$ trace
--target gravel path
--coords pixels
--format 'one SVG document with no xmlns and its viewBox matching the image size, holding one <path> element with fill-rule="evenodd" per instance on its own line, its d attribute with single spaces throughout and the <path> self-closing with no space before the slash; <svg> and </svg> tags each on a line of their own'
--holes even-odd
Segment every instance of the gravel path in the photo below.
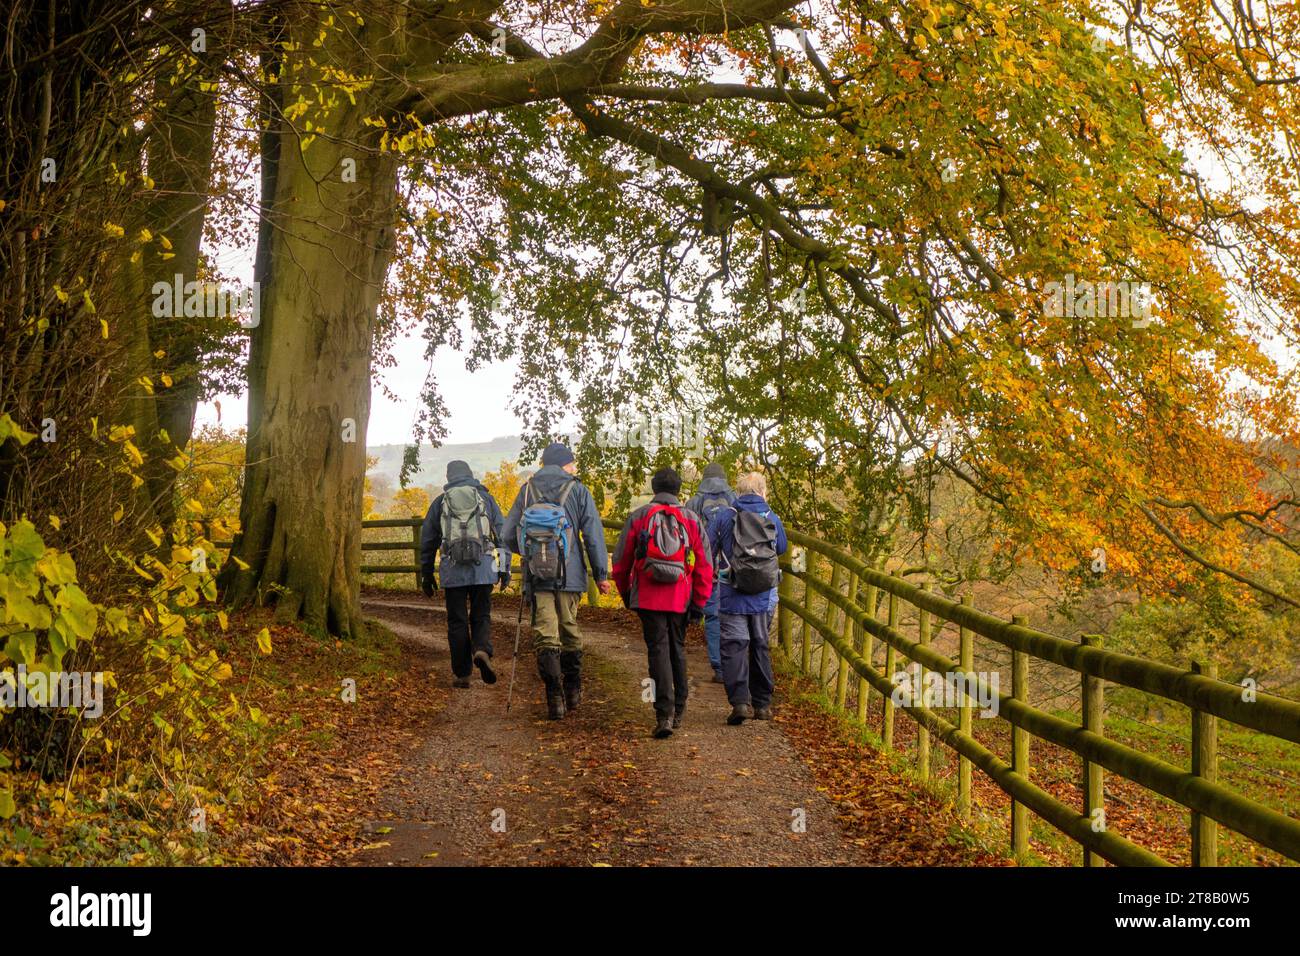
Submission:
<svg viewBox="0 0 1300 956">
<path fill-rule="evenodd" d="M 513 708 L 507 716 L 504 705 L 518 602 L 506 595 L 497 600 L 493 618 L 499 683 L 488 687 L 475 674 L 470 690 L 452 690 L 443 607 L 415 596 L 366 593 L 364 611 L 400 636 L 415 667 L 428 671 L 431 692 L 446 696 L 446 705 L 427 723 L 425 739 L 380 798 L 367 825 L 373 843 L 352 862 L 373 865 L 860 865 L 870 861 L 837 824 L 835 808 L 817 789 L 807 768 L 776 724 L 750 721 L 737 729 L 724 724 L 727 707 L 722 685 L 713 684 L 698 627 L 688 637 L 689 667 L 692 687 L 684 727 L 666 741 L 652 740 L 653 708 L 641 700 L 641 682 L 648 671 L 637 619 L 628 612 L 582 607 L 578 616 L 586 641 L 586 684 L 583 708 L 563 721 L 547 721 L 525 621 Z"/>
</svg>

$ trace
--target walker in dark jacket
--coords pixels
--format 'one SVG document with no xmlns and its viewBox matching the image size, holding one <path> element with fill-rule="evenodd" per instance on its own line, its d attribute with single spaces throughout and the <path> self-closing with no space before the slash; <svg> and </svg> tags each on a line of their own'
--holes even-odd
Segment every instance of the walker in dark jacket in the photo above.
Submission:
<svg viewBox="0 0 1300 956">
<path fill-rule="evenodd" d="M 685 507 L 698 514 L 705 526 L 717 510 L 734 505 L 737 496 L 728 483 L 725 470 L 721 464 L 713 462 L 704 469 L 701 481 L 695 494 L 686 502 Z M 714 673 L 714 682 L 723 682 L 720 653 L 719 585 L 715 576 L 712 593 L 704 608 L 703 622 L 707 654 Z"/>
<path fill-rule="evenodd" d="M 728 724 L 738 724 L 751 717 L 769 719 L 774 682 L 770 658 L 769 635 L 773 589 L 751 594 L 738 591 L 731 587 L 724 574 L 720 588 L 721 660 L 728 699 L 733 708 Z M 738 511 L 769 515 L 775 528 L 775 549 L 778 555 L 786 551 L 788 542 L 782 522 L 759 494 L 745 493 L 739 496 L 732 509 L 717 511 L 707 527 L 715 557 L 715 566 L 730 567 L 734 544 L 734 529 Z"/>
<path fill-rule="evenodd" d="M 455 687 L 468 687 L 472 666 L 477 666 L 484 681 L 495 684 L 496 676 L 491 666 L 493 653 L 490 619 L 492 585 L 499 584 L 504 588 L 510 577 L 510 552 L 501 546 L 503 518 L 499 505 L 485 487 L 475 479 L 468 463 L 453 460 L 447 467 L 447 480 L 443 493 L 432 502 L 426 514 L 421 531 L 421 586 L 426 596 L 431 596 L 438 577 L 445 594 L 448 623 L 448 637 Z M 443 516 L 448 491 L 469 486 L 478 492 L 490 534 L 483 554 L 476 564 L 462 564 L 443 555 Z"/>
<path fill-rule="evenodd" d="M 564 582 L 558 590 L 533 591 L 529 582 L 533 635 L 539 673 L 546 687 L 548 715 L 555 720 L 576 707 L 581 699 L 582 637 L 577 625 L 577 608 L 581 595 L 587 591 L 587 569 L 584 563 L 584 552 L 595 582 L 608 590 L 608 555 L 601 518 L 591 492 L 567 468 L 573 468 L 574 456 L 564 444 L 553 443 L 543 451 L 542 466 L 519 492 L 503 524 L 501 544 L 524 557 L 519 539 L 520 524 L 525 508 L 545 502 L 559 505 L 561 497 L 570 529 L 566 540 Z"/>
</svg>

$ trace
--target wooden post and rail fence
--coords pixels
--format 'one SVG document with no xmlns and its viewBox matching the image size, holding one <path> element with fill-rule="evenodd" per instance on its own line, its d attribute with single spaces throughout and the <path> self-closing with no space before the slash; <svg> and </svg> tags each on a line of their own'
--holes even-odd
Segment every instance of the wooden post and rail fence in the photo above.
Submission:
<svg viewBox="0 0 1300 956">
<path fill-rule="evenodd" d="M 826 689 L 832 706 L 846 717 L 867 718 L 874 690 L 881 713 L 881 745 L 891 751 L 899 713 L 917 724 L 916 759 L 919 778 L 929 777 L 932 745 L 949 748 L 958 758 L 956 808 L 964 819 L 972 813 L 972 768 L 978 769 L 1011 798 L 1010 849 L 1020 855 L 1028 850 L 1030 814 L 1048 823 L 1082 847 L 1084 865 L 1170 865 L 1160 855 L 1106 828 L 1103 773 L 1120 776 L 1189 810 L 1192 866 L 1217 865 L 1217 828 L 1222 825 L 1290 859 L 1300 861 L 1300 821 L 1257 802 L 1219 782 L 1217 770 L 1217 724 L 1221 719 L 1269 736 L 1300 744 L 1300 703 L 1218 680 L 1213 666 L 1199 665 L 1184 669 L 1105 649 L 1099 635 L 1076 642 L 1029 627 L 1021 619 L 1003 620 L 973 608 L 968 594 L 955 601 L 866 565 L 848 551 L 813 536 L 787 529 L 792 551 L 783 557 L 776 645 L 796 668 Z M 1103 695 L 1107 683 L 1140 691 L 1190 709 L 1192 733 L 1191 769 L 1184 769 L 1104 736 Z M 1066 668 L 1079 676 L 1080 724 L 1030 705 L 1028 692 L 1030 659 Z M 1031 781 L 1031 741 L 1049 742 L 1078 756 L 1082 807 L 1071 806 Z M 961 692 L 956 724 L 915 700 L 896 706 L 893 700 L 900 659 L 944 679 Z M 411 527 L 411 541 L 362 542 L 363 551 L 411 551 L 411 565 L 361 565 L 362 574 L 418 574 L 421 518 L 363 520 L 363 529 Z M 974 737 L 971 720 L 982 696 L 1011 729 L 1011 760 L 1005 761 Z M 1010 694 L 1003 693 L 973 668 L 973 647 L 977 637 L 1008 650 L 1011 663 Z M 958 661 L 945 657 L 931 645 L 934 620 L 958 626 Z M 901 604 L 916 611 L 916 638 L 901 630 Z M 603 519 L 608 538 L 622 529 L 621 519 Z M 883 669 L 874 666 L 876 643 L 885 645 Z M 848 707 L 849 672 L 857 677 L 853 706 Z M 827 687 L 828 663 L 836 667 L 833 689 Z"/>
</svg>

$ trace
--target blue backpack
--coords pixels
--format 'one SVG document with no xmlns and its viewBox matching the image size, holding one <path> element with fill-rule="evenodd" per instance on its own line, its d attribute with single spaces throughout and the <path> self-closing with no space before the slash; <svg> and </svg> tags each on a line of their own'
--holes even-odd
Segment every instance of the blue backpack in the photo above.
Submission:
<svg viewBox="0 0 1300 956">
<path fill-rule="evenodd" d="M 542 499 L 530 504 L 531 499 L 540 498 L 531 480 L 524 487 L 524 507 L 519 525 L 518 540 L 524 573 L 529 587 L 535 590 L 561 590 L 566 582 L 567 554 L 572 525 L 563 506 L 577 479 L 565 483 L 558 501 L 553 503 Z"/>
</svg>

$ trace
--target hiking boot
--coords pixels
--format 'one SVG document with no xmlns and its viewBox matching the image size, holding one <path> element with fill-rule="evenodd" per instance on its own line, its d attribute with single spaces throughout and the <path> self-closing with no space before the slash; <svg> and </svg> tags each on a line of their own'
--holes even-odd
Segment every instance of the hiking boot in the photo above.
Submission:
<svg viewBox="0 0 1300 956">
<path fill-rule="evenodd" d="M 731 713 L 726 720 L 727 725 L 736 726 L 742 724 L 745 720 L 753 718 L 754 714 L 753 708 L 748 704 L 737 704 L 733 706 Z"/>
<path fill-rule="evenodd" d="M 658 718 L 656 727 L 653 736 L 656 739 L 664 739 L 670 737 L 673 733 L 673 719 L 665 715 Z"/>
<path fill-rule="evenodd" d="M 470 687 L 470 682 L 468 678 L 457 676 L 453 678 L 452 685 L 455 688 L 465 689 Z"/>
<path fill-rule="evenodd" d="M 582 699 L 582 688 L 581 673 L 582 651 L 566 651 L 560 653 L 560 665 L 563 676 L 563 689 L 565 705 L 568 711 L 576 711 Z"/>
<path fill-rule="evenodd" d="M 716 670 L 713 672 L 712 681 L 714 683 L 722 684 L 726 682 L 721 671 Z"/>
<path fill-rule="evenodd" d="M 538 672 L 545 685 L 548 714 L 549 719 L 556 720 L 565 717 L 565 703 L 560 670 L 560 653 L 552 649 L 538 651 L 537 660 Z"/>
<path fill-rule="evenodd" d="M 753 719 L 758 720 L 772 720 L 772 711 L 770 705 L 766 706 L 753 707 Z"/>
<path fill-rule="evenodd" d="M 474 653 L 473 660 L 474 664 L 478 667 L 483 682 L 487 684 L 493 684 L 497 681 L 497 677 L 491 665 L 491 656 L 486 652 L 481 650 Z"/>
<path fill-rule="evenodd" d="M 673 715 L 671 727 L 674 731 L 681 728 L 684 716 L 684 708 L 678 708 Z"/>
<path fill-rule="evenodd" d="M 553 693 L 547 690 L 547 715 L 549 720 L 558 720 L 564 718 L 566 713 L 565 703 L 563 693 L 559 691 Z"/>
</svg>

